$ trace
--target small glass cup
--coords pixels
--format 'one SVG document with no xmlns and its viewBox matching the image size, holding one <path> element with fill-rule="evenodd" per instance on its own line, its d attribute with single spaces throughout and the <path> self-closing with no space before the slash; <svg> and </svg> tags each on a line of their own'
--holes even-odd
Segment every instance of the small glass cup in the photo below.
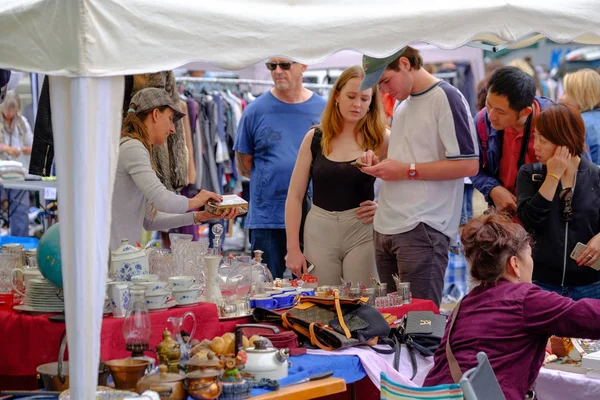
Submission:
<svg viewBox="0 0 600 400">
<path fill-rule="evenodd" d="M 387 295 L 387 283 L 380 283 L 376 288 L 376 296 L 379 297 L 386 297 Z"/>
</svg>

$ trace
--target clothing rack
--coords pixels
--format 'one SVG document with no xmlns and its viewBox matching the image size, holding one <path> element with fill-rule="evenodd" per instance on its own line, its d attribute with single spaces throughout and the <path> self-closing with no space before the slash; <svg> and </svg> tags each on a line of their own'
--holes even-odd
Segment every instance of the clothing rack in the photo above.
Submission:
<svg viewBox="0 0 600 400">
<path fill-rule="evenodd" d="M 187 83 L 211 83 L 234 84 L 244 84 L 260 86 L 273 86 L 273 81 L 261 80 L 245 79 L 223 78 L 216 78 L 194 77 L 176 77 L 176 82 Z M 326 84 L 322 84 L 304 83 L 303 86 L 308 89 L 331 89 L 334 85 Z"/>
</svg>

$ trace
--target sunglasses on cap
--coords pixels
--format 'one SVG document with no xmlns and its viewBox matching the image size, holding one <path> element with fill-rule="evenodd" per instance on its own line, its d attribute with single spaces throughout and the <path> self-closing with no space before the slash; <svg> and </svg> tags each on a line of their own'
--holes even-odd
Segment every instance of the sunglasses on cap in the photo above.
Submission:
<svg viewBox="0 0 600 400">
<path fill-rule="evenodd" d="M 268 70 L 272 71 L 276 70 L 278 65 L 282 70 L 286 71 L 290 70 L 291 66 L 297 62 L 278 62 L 280 63 L 274 62 L 266 62 L 265 64 Z"/>
</svg>

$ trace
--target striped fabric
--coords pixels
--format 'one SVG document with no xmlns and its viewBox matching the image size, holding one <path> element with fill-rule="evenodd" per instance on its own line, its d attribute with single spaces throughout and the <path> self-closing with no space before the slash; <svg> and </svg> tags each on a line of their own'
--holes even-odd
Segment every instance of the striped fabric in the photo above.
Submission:
<svg viewBox="0 0 600 400">
<path fill-rule="evenodd" d="M 420 400 L 424 399 L 433 400 L 444 400 L 448 399 L 457 400 L 464 400 L 463 392 L 459 384 L 448 384 L 422 388 L 416 387 L 410 387 L 396 383 L 389 379 L 386 374 L 382 372 L 380 377 L 381 381 L 381 400 Z"/>
</svg>

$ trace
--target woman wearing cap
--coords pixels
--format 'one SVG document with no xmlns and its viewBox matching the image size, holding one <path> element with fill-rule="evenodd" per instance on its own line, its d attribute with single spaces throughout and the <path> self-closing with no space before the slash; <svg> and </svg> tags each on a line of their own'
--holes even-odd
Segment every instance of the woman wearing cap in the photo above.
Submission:
<svg viewBox="0 0 600 400">
<path fill-rule="evenodd" d="M 151 161 L 152 145 L 161 145 L 165 143 L 169 135 L 175 132 L 175 123 L 185 115 L 173 103 L 165 90 L 157 88 L 146 88 L 139 91 L 132 99 L 122 127 L 119 153 L 112 204 L 112 217 L 110 246 L 111 250 L 118 248 L 121 240 L 125 238 L 132 244 L 139 242 L 143 228 L 149 231 L 156 230 L 164 230 L 194 224 L 216 218 L 235 218 L 237 212 L 233 210 L 228 214 L 218 217 L 205 211 L 186 213 L 205 205 L 208 200 L 222 201 L 222 197 L 215 193 L 203 190 L 191 199 L 171 192 L 159 181 Z"/>
<path fill-rule="evenodd" d="M 372 220 L 378 205 L 374 201 L 374 177 L 364 174 L 352 164 L 364 151 L 372 150 L 381 156 L 386 155 L 389 132 L 386 127 L 382 101 L 377 86 L 363 91 L 359 90 L 365 71 L 359 66 L 353 66 L 345 70 L 336 81 L 324 111 L 321 124 L 308 132 L 302 143 L 290 183 L 285 210 L 287 245 L 286 265 L 295 275 L 300 276 L 306 271 L 306 258 L 316 264 L 313 273 L 322 285 L 338 285 L 341 277 L 347 281 L 367 283 L 371 275 L 376 275 Z M 311 177 L 313 184 L 313 205 L 306 218 L 304 233 L 304 255 L 300 249 L 299 240 L 302 201 Z"/>
</svg>

